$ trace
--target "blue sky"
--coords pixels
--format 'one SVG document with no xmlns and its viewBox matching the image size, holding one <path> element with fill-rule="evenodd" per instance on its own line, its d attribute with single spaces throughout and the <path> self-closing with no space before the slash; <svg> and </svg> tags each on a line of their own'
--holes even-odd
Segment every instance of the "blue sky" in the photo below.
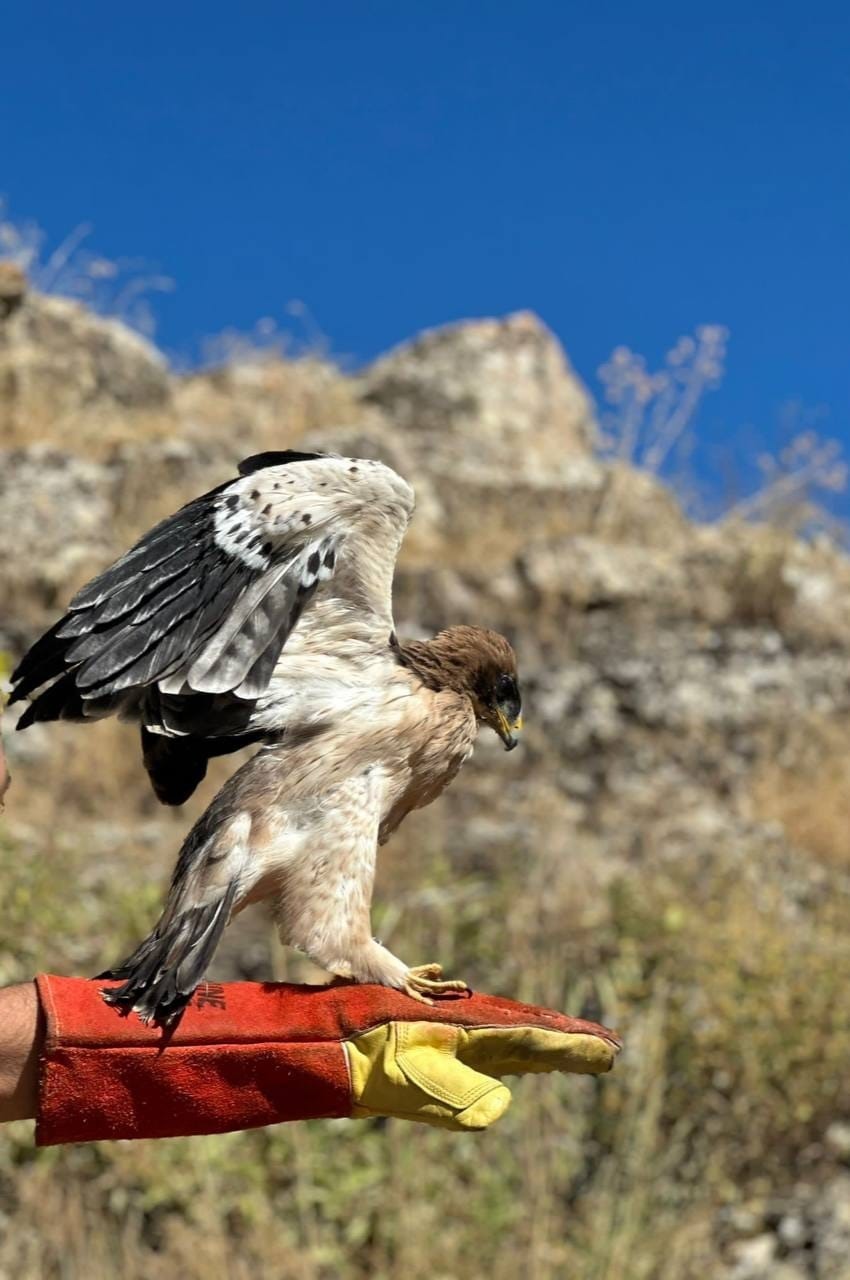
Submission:
<svg viewBox="0 0 850 1280">
<path fill-rule="evenodd" d="M 284 319 L 288 301 L 303 299 L 334 350 L 360 362 L 427 325 L 530 306 L 559 334 L 579 372 L 588 380 L 616 344 L 627 343 L 656 363 L 677 336 L 704 322 L 726 324 L 732 332 L 726 379 L 702 410 L 700 468 L 777 437 L 780 406 L 792 399 L 822 411 L 821 429 L 850 441 L 850 10 L 837 4 L 577 4 L 554 0 L 393 0 L 221 4 L 215 0 L 118 6 L 91 0 L 84 7 L 53 3 L 9 6 L 2 22 L 0 185 L 16 215 L 38 219 L 54 242 L 83 220 L 96 224 L 92 245 L 107 255 L 155 262 L 177 282 L 175 293 L 157 302 L 159 342 L 176 354 L 192 353 L 204 335 L 271 315 Z"/>
</svg>

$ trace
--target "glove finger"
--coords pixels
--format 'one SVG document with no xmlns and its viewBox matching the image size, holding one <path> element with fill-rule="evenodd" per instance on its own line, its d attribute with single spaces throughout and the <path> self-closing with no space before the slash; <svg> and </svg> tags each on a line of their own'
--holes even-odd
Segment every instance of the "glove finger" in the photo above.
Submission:
<svg viewBox="0 0 850 1280">
<path fill-rule="evenodd" d="M 499 1027 L 537 1027 L 572 1034 L 579 1033 L 596 1035 L 620 1045 L 620 1038 L 616 1032 L 596 1022 L 569 1016 L 548 1007 L 527 1004 L 506 998 L 474 991 L 465 999 L 442 1002 L 437 1006 L 433 1015 L 434 1020 L 444 1021 L 468 1028 Z"/>
<path fill-rule="evenodd" d="M 599 1035 L 585 1032 L 568 1032 L 528 1026 L 518 1027 L 485 1027 L 464 1029 L 458 1055 L 463 1062 L 476 1069 L 495 1076 L 558 1071 L 583 1074 L 601 1074 L 610 1070 L 619 1051 L 618 1044 Z"/>
</svg>

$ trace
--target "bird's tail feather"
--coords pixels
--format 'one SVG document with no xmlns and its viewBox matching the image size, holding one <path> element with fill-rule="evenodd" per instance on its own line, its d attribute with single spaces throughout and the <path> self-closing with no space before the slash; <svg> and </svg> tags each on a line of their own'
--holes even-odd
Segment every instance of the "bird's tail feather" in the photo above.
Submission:
<svg viewBox="0 0 850 1280">
<path fill-rule="evenodd" d="M 154 930 L 124 962 L 96 976 L 101 979 L 124 979 L 121 987 L 103 989 L 102 994 L 106 1002 L 127 1012 L 135 1010 L 144 1022 L 170 1023 L 180 1016 L 202 978 L 230 917 L 236 890 L 236 881 L 231 881 L 226 891 L 213 902 L 177 913 L 167 911 Z"/>
<path fill-rule="evenodd" d="M 162 804 L 181 805 L 191 796 L 206 774 L 209 760 L 268 739 L 269 735 L 263 730 L 245 731 L 205 738 L 192 734 L 177 736 L 154 732 L 143 725 L 141 731 L 143 761 L 155 794 Z"/>
<path fill-rule="evenodd" d="M 141 731 L 143 761 L 154 791 L 161 803 L 171 805 L 181 805 L 189 798 L 206 774 L 209 756 L 204 742 L 192 737 L 173 737 L 152 733 L 143 725 Z"/>
</svg>

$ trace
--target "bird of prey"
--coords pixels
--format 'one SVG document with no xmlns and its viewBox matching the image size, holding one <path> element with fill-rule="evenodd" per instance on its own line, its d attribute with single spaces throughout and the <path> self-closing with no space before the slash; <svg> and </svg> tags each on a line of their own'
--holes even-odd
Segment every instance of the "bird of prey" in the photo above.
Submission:
<svg viewBox="0 0 850 1280">
<path fill-rule="evenodd" d="M 427 805 L 443 791 L 471 753 L 479 725 L 489 724 L 511 750 L 522 721 L 515 653 L 504 637 L 476 626 L 451 626 L 428 641 L 399 642 L 390 607 L 394 565 L 415 502 L 410 484 L 379 461 L 287 451 L 256 455 L 241 463 L 238 477 L 194 500 L 146 534 L 133 548 L 75 595 L 66 613 L 29 651 L 13 674 L 13 700 L 36 694 L 17 726 L 55 719 L 86 721 L 113 714 L 140 721 L 144 764 L 163 803 L 181 804 L 203 778 L 209 758 L 257 742 L 261 749 L 226 782 L 183 843 L 160 922 L 126 961 L 102 976 L 124 980 L 103 993 L 109 1002 L 165 1024 L 180 1014 L 200 982 L 230 917 L 253 901 L 271 899 L 281 939 L 339 978 L 388 985 L 421 999 L 463 991 L 466 984 L 442 979 L 439 965 L 409 967 L 371 936 L 370 909 L 376 852 L 411 810 Z"/>
</svg>

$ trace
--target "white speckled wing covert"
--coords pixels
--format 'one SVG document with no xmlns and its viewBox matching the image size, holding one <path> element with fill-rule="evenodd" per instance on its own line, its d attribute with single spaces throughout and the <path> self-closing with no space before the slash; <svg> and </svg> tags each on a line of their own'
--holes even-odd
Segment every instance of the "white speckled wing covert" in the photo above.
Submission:
<svg viewBox="0 0 850 1280">
<path fill-rule="evenodd" d="M 38 719 L 88 719 L 116 712 L 139 719 L 156 733 L 212 736 L 251 731 L 253 704 L 267 692 L 281 651 L 298 623 L 300 646 L 322 647 L 315 630 L 344 628 L 377 646 L 385 646 L 392 627 L 391 588 L 396 555 L 413 509 L 413 491 L 404 479 L 379 462 L 326 455 L 281 453 L 259 455 L 241 464 L 240 477 L 193 501 L 149 532 L 128 553 L 74 596 L 67 614 L 29 652 L 13 676 L 16 699 L 47 685 L 23 716 L 19 727 Z"/>
</svg>

